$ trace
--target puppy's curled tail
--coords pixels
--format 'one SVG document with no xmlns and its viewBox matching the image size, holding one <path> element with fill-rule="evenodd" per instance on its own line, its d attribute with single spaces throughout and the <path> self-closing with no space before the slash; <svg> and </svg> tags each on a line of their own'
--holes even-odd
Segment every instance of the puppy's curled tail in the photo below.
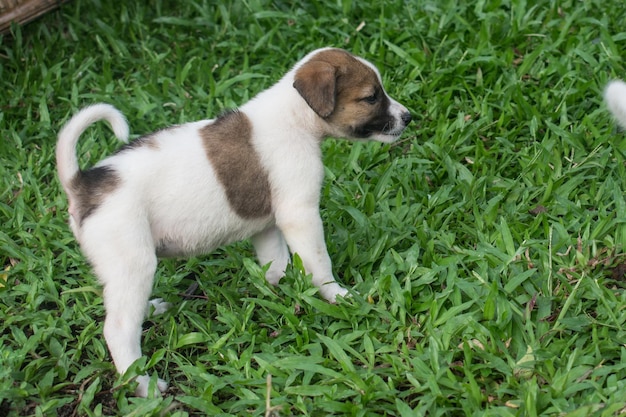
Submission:
<svg viewBox="0 0 626 417">
<path fill-rule="evenodd" d="M 604 92 L 604 98 L 607 106 L 621 128 L 626 129 L 626 83 L 620 80 L 614 80 L 607 85 Z"/>
<path fill-rule="evenodd" d="M 84 108 L 71 118 L 65 125 L 59 133 L 56 151 L 56 159 L 59 178 L 62 185 L 68 195 L 71 193 L 71 181 L 79 170 L 78 160 L 76 153 L 76 145 L 81 134 L 91 125 L 101 120 L 105 120 L 110 124 L 115 135 L 120 141 L 127 142 L 129 134 L 129 128 L 126 120 L 122 113 L 114 107 L 108 104 L 100 103 Z"/>
</svg>

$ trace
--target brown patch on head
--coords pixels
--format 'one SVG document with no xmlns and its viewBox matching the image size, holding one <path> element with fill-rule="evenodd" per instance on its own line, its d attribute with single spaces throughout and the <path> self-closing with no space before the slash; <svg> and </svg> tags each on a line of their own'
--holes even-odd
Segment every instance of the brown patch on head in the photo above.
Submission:
<svg viewBox="0 0 626 417">
<path fill-rule="evenodd" d="M 78 225 L 82 225 L 85 219 L 93 213 L 102 203 L 107 195 L 114 191 L 121 181 L 115 170 L 107 166 L 101 166 L 92 168 L 86 171 L 79 171 L 72 180 L 71 186 L 75 200 L 71 203 L 76 207 L 74 214 Z"/>
<path fill-rule="evenodd" d="M 201 129 L 200 133 L 207 156 L 211 163 L 219 180 L 224 187 L 229 204 L 238 215 L 244 218 L 258 218 L 268 216 L 271 212 L 271 191 L 268 176 L 262 165 L 251 141 L 252 129 L 251 123 L 245 114 L 236 111 L 225 114 Z"/>
<path fill-rule="evenodd" d="M 315 112 L 347 137 L 354 138 L 365 138 L 375 133 L 381 133 L 390 129 L 394 123 L 394 119 L 389 113 L 390 102 L 381 84 L 378 76 L 372 68 L 348 52 L 338 49 L 328 49 L 314 55 L 297 70 L 294 79 L 294 87 Z"/>
<path fill-rule="evenodd" d="M 335 104 L 337 68 L 333 65 L 324 60 L 312 59 L 300 68 L 296 73 L 293 85 L 307 103 L 320 117 L 325 118 L 329 116 L 334 111 Z"/>
</svg>

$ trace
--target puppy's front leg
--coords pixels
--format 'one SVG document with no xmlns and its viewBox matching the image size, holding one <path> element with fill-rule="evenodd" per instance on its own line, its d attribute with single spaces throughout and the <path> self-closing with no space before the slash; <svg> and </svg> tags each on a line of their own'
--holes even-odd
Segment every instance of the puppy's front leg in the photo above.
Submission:
<svg viewBox="0 0 626 417">
<path fill-rule="evenodd" d="M 306 272 L 312 274 L 312 281 L 319 289 L 322 296 L 331 303 L 336 302 L 337 296 L 344 296 L 349 292 L 337 283 L 333 277 L 331 260 L 328 254 L 324 238 L 323 224 L 317 209 L 302 208 L 295 210 L 290 210 L 282 215 L 277 215 L 277 224 L 283 234 L 292 253 L 297 253 L 303 262 Z"/>
</svg>

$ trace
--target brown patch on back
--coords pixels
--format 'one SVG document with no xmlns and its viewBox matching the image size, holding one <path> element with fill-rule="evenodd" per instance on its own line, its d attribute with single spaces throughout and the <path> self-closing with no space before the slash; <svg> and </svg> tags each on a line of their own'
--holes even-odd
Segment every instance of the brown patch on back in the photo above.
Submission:
<svg viewBox="0 0 626 417">
<path fill-rule="evenodd" d="M 121 181 L 115 170 L 106 166 L 95 167 L 85 171 L 79 171 L 72 180 L 71 186 L 76 200 L 72 203 L 76 206 L 76 219 L 79 225 L 83 224 L 84 220 L 97 210 L 104 200 L 106 196 L 115 190 Z"/>
<path fill-rule="evenodd" d="M 297 70 L 294 79 L 294 87 L 309 105 L 319 116 L 344 131 L 347 137 L 364 138 L 374 133 L 382 132 L 390 127 L 394 121 L 387 111 L 390 104 L 377 75 L 373 69 L 346 51 L 338 49 L 331 49 L 319 52 Z"/>
<path fill-rule="evenodd" d="M 219 180 L 224 187 L 228 201 L 235 212 L 243 218 L 258 218 L 265 217 L 271 214 L 271 191 L 268 176 L 262 165 L 251 141 L 252 127 L 250 122 L 246 115 L 238 111 L 234 111 L 221 116 L 212 123 L 204 127 L 200 131 L 206 153 Z"/>
</svg>

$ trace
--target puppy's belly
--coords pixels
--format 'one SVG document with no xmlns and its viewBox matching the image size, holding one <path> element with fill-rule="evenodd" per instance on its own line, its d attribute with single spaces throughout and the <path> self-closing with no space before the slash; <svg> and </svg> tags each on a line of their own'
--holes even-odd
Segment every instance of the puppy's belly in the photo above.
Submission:
<svg viewBox="0 0 626 417">
<path fill-rule="evenodd" d="M 160 257 L 186 257 L 210 253 L 220 246 L 246 239 L 260 232 L 273 224 L 273 220 L 269 218 L 250 220 L 244 220 L 231 213 L 222 217 L 215 217 L 199 216 L 193 219 L 188 218 L 181 222 L 175 222 L 164 228 L 162 223 L 153 229 L 156 254 Z"/>
</svg>

